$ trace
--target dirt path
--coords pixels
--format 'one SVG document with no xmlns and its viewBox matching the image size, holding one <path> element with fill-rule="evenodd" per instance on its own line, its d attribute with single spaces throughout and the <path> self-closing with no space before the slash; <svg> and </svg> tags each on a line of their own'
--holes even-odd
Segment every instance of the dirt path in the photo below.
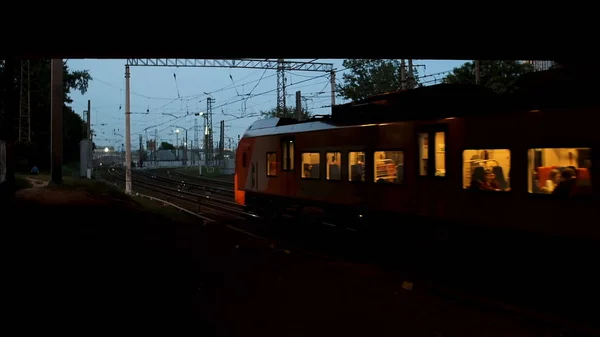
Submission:
<svg viewBox="0 0 600 337">
<path fill-rule="evenodd" d="M 29 176 L 25 178 L 32 184 L 32 187 L 19 190 L 15 193 L 18 199 L 26 201 L 34 201 L 49 205 L 55 205 L 94 204 L 106 204 L 106 202 L 99 198 L 93 197 L 90 192 L 83 190 L 61 189 L 48 187 L 49 183 L 50 182 L 33 176 Z"/>
</svg>

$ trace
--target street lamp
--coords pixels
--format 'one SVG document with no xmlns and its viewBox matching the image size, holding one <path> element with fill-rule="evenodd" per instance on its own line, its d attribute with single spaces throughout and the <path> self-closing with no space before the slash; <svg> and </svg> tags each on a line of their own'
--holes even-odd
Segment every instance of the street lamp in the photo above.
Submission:
<svg viewBox="0 0 600 337">
<path fill-rule="evenodd" d="M 184 150 L 182 159 L 183 161 L 183 165 L 186 166 L 187 164 L 187 151 L 188 133 L 188 129 L 183 127 L 173 125 L 172 127 L 176 127 L 177 128 L 175 131 L 176 135 L 178 136 L 180 131 L 179 129 L 181 129 L 185 130 Z M 178 146 L 178 137 L 177 137 L 176 141 Z"/>
<path fill-rule="evenodd" d="M 176 134 L 176 140 L 175 144 L 176 154 L 176 160 L 180 159 L 179 158 L 179 152 L 178 147 L 179 145 L 178 141 L 179 129 L 177 129 L 174 131 Z"/>
</svg>

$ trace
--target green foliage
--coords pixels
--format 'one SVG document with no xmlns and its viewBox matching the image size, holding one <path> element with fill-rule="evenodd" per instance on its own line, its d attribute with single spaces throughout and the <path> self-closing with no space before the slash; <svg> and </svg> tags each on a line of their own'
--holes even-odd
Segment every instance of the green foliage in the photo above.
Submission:
<svg viewBox="0 0 600 337">
<path fill-rule="evenodd" d="M 31 143 L 23 144 L 17 144 L 15 152 L 19 169 L 26 170 L 35 164 L 42 169 L 50 166 L 51 124 L 51 59 L 29 60 L 31 135 Z M 63 163 L 78 162 L 80 152 L 79 143 L 84 137 L 84 123 L 80 116 L 69 107 L 65 105 L 63 109 Z M 72 103 L 70 96 L 71 90 L 76 90 L 84 94 L 88 91 L 89 82 L 93 79 L 87 70 L 70 71 L 65 61 L 63 67 L 63 85 L 64 103 Z M 15 92 L 18 96 L 20 81 L 20 69 L 14 69 L 13 74 L 6 74 L 3 61 L 0 65 L 0 76 L 13 76 L 15 85 Z M 14 98 L 18 102 L 19 97 Z"/>
<path fill-rule="evenodd" d="M 173 144 L 166 142 L 164 142 L 164 141 L 160 143 L 159 149 L 162 150 L 175 150 L 175 148 Z"/>
<path fill-rule="evenodd" d="M 364 99 L 371 96 L 388 92 L 400 90 L 401 86 L 400 84 L 401 78 L 401 64 L 400 60 L 394 59 L 348 59 L 343 62 L 343 67 L 349 69 L 348 73 L 343 74 L 343 83 L 338 86 L 338 93 L 343 97 L 354 101 Z M 408 83 L 409 88 L 416 86 L 418 83 L 418 74 L 416 69 L 413 65 L 413 81 Z M 408 76 L 408 69 L 405 75 Z"/>
<path fill-rule="evenodd" d="M 480 63 L 480 84 L 491 89 L 498 94 L 514 91 L 515 87 L 515 83 L 520 76 L 534 70 L 531 64 L 521 62 L 512 60 L 482 60 Z M 475 84 L 475 66 L 474 62 L 467 62 L 461 66 L 453 69 L 452 73 L 444 78 L 444 83 L 455 84 Z"/>
<path fill-rule="evenodd" d="M 277 117 L 277 107 L 276 107 L 269 110 L 260 112 L 261 118 L 266 119 L 266 118 Z M 287 107 L 284 112 L 283 116 L 290 118 L 295 118 L 296 116 L 296 109 L 293 107 Z M 301 108 L 302 114 L 302 118 L 305 120 L 309 118 L 311 116 L 309 112 L 303 107 Z"/>
</svg>

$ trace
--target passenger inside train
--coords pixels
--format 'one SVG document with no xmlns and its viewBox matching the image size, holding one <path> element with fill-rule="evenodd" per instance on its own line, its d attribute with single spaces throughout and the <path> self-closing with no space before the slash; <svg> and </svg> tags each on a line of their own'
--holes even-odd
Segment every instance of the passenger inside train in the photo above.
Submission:
<svg viewBox="0 0 600 337">
<path fill-rule="evenodd" d="M 591 152 L 589 148 L 541 148 L 528 150 L 529 168 L 531 173 L 529 184 L 529 192 L 537 194 L 549 194 L 557 196 L 579 196 L 591 194 Z"/>
<path fill-rule="evenodd" d="M 352 151 L 348 153 L 349 162 L 348 160 L 349 168 L 349 181 L 356 182 L 365 182 L 365 171 L 364 167 L 365 157 L 365 152 L 359 151 Z"/>
<path fill-rule="evenodd" d="M 547 180 L 546 181 L 543 187 L 540 189 L 546 193 L 547 193 L 551 194 L 561 181 L 561 171 L 557 169 L 553 169 L 551 170 L 549 179 Z M 537 177 L 537 173 L 535 173 L 536 175 Z"/>
<path fill-rule="evenodd" d="M 510 172 L 510 150 L 506 149 L 474 149 L 470 150 L 464 150 L 463 155 L 464 168 L 463 177 L 463 185 L 464 189 L 490 191 L 510 191 L 510 180 L 508 175 L 505 175 L 505 172 Z"/>
<path fill-rule="evenodd" d="M 302 165 L 302 178 L 307 179 L 320 179 L 320 152 L 305 152 L 307 153 L 302 153 L 301 157 Z"/>
</svg>

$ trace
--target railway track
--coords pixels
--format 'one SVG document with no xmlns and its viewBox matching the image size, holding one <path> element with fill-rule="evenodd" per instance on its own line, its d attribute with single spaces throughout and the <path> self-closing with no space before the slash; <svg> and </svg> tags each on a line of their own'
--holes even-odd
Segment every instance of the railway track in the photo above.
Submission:
<svg viewBox="0 0 600 337">
<path fill-rule="evenodd" d="M 226 196 L 226 189 L 216 186 L 206 186 L 177 179 L 160 176 L 160 172 L 152 171 L 148 172 L 132 171 L 132 182 L 134 191 L 140 193 L 146 193 L 153 197 L 165 199 L 215 222 L 226 223 L 231 228 L 277 243 L 287 250 L 319 257 L 323 259 L 332 259 L 349 258 L 350 253 L 355 260 L 367 261 L 367 255 L 356 249 L 356 242 L 359 237 L 356 232 L 340 230 L 319 219 L 313 218 L 298 218 L 289 214 L 285 214 L 278 218 L 268 218 L 244 211 L 242 207 L 233 202 L 233 194 L 228 200 Z M 112 182 L 124 187 L 124 173 L 119 169 L 112 169 L 108 172 Z M 212 183 L 214 179 L 208 179 L 208 184 Z M 219 181 L 222 187 L 226 182 Z"/>
<path fill-rule="evenodd" d="M 186 181 L 188 183 L 204 186 L 211 187 L 225 191 L 233 191 L 234 186 L 233 182 L 209 178 L 198 176 L 182 173 L 172 169 L 153 169 L 146 172 L 159 176 L 176 180 Z"/>
<path fill-rule="evenodd" d="M 178 175 L 169 176 L 165 177 L 160 175 L 159 172 L 154 172 L 134 171 L 133 173 L 136 177 L 140 177 L 148 181 L 152 181 L 169 186 L 173 186 L 180 190 L 200 193 L 204 195 L 209 195 L 216 199 L 225 201 L 226 202 L 233 202 L 234 194 L 233 185 L 229 188 L 225 187 L 212 185 L 209 183 L 196 183 L 189 181 L 191 180 L 177 179 Z"/>
<path fill-rule="evenodd" d="M 136 192 L 141 193 L 146 193 L 153 197 L 166 199 L 166 201 L 172 202 L 190 211 L 202 216 L 204 220 L 217 221 L 221 220 L 220 216 L 226 215 L 227 217 L 235 219 L 245 219 L 253 217 L 255 215 L 246 212 L 238 205 L 232 202 L 211 196 L 209 191 L 202 191 L 199 193 L 177 187 L 173 187 L 173 182 L 160 180 L 141 174 L 136 173 L 135 176 L 142 179 L 133 179 L 132 184 Z M 124 186 L 125 180 L 125 176 L 120 170 L 114 169 L 109 169 L 107 178 L 111 182 Z"/>
<path fill-rule="evenodd" d="M 208 221 L 221 223 L 233 230 L 240 231 L 257 238 L 273 242 L 279 250 L 317 257 L 321 259 L 353 261 L 354 262 L 383 264 L 384 268 L 398 263 L 398 258 L 406 261 L 419 254 L 419 252 L 403 256 L 388 249 L 393 244 L 393 240 L 386 243 L 373 243 L 361 233 L 341 230 L 330 226 L 318 219 L 297 218 L 287 215 L 277 219 L 260 217 L 254 214 L 244 212 L 239 206 L 232 202 L 223 199 L 226 188 L 221 180 L 215 185 L 213 179 L 207 179 L 203 186 L 201 180 L 191 183 L 186 175 L 174 175 L 180 179 L 161 176 L 154 172 L 146 173 L 134 172 L 135 178 L 132 182 L 134 189 L 141 193 L 146 191 L 157 198 L 166 198 Z M 541 317 L 537 312 L 505 304 L 486 297 L 474 296 L 465 291 L 457 290 L 464 288 L 453 282 L 443 285 L 445 280 L 430 281 L 424 275 L 428 275 L 423 266 L 418 266 L 417 271 L 410 271 L 410 281 L 415 281 L 420 286 L 430 288 L 440 293 L 461 301 L 467 301 L 477 304 L 483 303 L 484 307 L 501 308 L 520 313 L 531 312 L 527 316 Z M 121 172 L 113 171 L 110 176 L 123 185 L 125 177 Z M 406 273 L 401 272 L 397 278 L 407 279 Z M 383 254 L 389 255 L 382 259 Z M 393 265 L 392 270 L 397 268 Z"/>
</svg>

